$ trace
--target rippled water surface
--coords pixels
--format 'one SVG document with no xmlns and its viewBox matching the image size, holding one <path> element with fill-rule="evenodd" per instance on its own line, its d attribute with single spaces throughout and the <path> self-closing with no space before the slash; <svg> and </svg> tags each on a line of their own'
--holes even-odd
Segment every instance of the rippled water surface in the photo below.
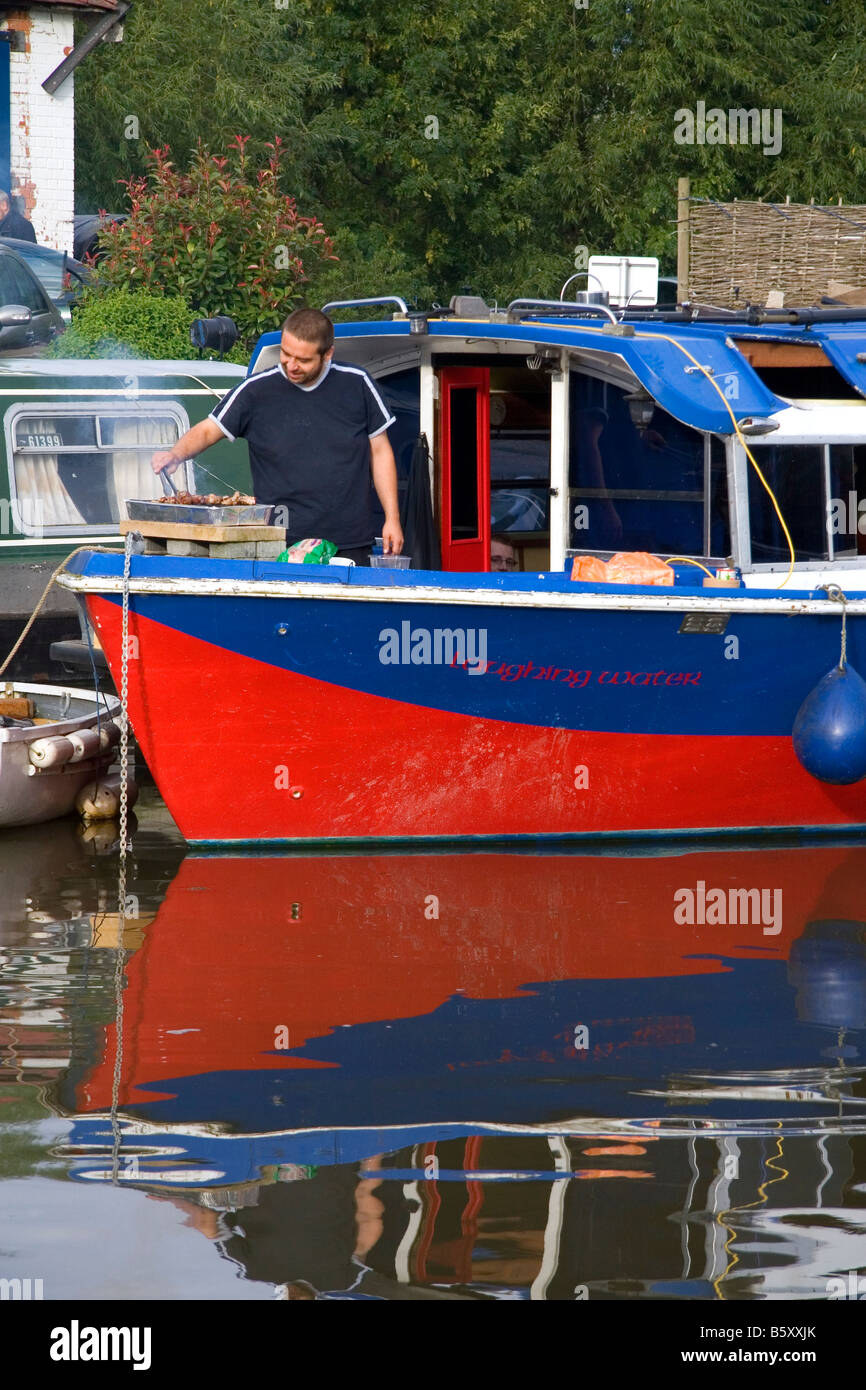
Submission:
<svg viewBox="0 0 866 1390">
<path fill-rule="evenodd" d="M 42 1279 L 45 1299 L 695 1299 L 827 1299 L 831 1280 L 866 1271 L 866 846 L 690 845 L 671 852 L 485 852 L 211 856 L 188 853 L 152 790 L 140 805 L 128 873 L 125 929 L 120 929 L 114 830 L 82 833 L 72 820 L 0 835 L 0 1279 Z"/>
</svg>

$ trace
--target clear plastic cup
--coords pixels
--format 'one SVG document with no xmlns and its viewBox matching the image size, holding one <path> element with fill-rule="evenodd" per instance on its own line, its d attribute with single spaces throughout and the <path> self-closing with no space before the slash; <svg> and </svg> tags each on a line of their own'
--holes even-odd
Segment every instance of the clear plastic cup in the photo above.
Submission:
<svg viewBox="0 0 866 1390">
<path fill-rule="evenodd" d="M 370 557 L 370 567 L 397 569 L 409 569 L 411 561 L 411 556 L 406 555 L 382 554 L 378 555 L 374 554 Z"/>
</svg>

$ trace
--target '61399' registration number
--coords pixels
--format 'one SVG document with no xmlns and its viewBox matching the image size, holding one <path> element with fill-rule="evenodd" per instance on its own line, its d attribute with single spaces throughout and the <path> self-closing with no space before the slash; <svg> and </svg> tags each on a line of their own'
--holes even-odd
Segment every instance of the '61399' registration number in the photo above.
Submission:
<svg viewBox="0 0 866 1390">
<path fill-rule="evenodd" d="M 51 449 L 62 447 L 63 442 L 60 434 L 28 434 L 18 436 L 17 442 L 18 448 Z"/>
</svg>

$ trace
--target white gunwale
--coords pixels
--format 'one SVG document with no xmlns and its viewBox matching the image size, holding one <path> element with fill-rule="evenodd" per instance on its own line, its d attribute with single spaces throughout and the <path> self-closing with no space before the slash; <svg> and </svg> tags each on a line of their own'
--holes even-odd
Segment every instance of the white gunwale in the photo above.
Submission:
<svg viewBox="0 0 866 1390">
<path fill-rule="evenodd" d="M 435 585 L 384 585 L 248 578 L 133 577 L 129 580 L 129 593 L 143 595 L 244 597 L 278 599 L 314 599 L 352 602 L 516 608 L 548 608 L 581 611 L 691 612 L 749 616 L 759 614 L 823 616 L 841 620 L 841 604 L 830 600 L 788 596 L 784 597 L 755 596 L 753 591 L 732 589 L 717 597 L 717 590 L 704 596 L 627 594 L 475 588 L 440 587 Z M 56 582 L 75 593 L 122 594 L 123 578 L 63 573 Z M 866 597 L 847 601 L 848 616 L 866 615 Z"/>
</svg>

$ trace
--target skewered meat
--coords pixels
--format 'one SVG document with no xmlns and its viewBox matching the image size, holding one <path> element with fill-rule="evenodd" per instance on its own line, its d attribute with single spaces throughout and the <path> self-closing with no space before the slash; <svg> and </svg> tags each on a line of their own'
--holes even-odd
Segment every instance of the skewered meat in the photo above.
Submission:
<svg viewBox="0 0 866 1390">
<path fill-rule="evenodd" d="M 193 494 L 186 492 L 179 492 L 175 495 L 160 497 L 154 500 L 164 504 L 196 505 L 213 507 L 218 506 L 255 506 L 256 500 L 253 496 L 236 492 L 230 495 L 218 496 L 214 494 L 205 495 Z"/>
</svg>

